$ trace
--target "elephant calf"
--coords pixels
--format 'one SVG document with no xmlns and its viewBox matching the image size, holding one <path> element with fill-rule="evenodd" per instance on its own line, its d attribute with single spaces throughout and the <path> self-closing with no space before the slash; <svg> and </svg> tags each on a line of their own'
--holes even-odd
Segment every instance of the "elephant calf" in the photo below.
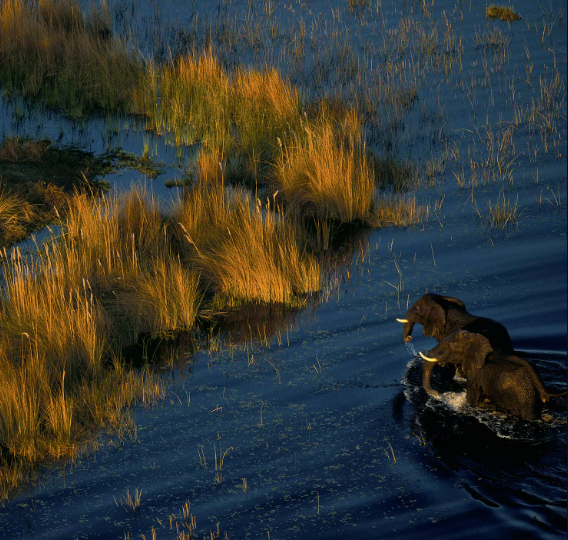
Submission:
<svg viewBox="0 0 568 540">
<path fill-rule="evenodd" d="M 459 330 L 448 337 L 429 352 L 427 357 L 420 353 L 425 360 L 423 375 L 424 388 L 429 394 L 438 395 L 430 386 L 430 374 L 435 364 L 460 363 L 467 379 L 466 399 L 470 406 L 480 406 L 487 398 L 495 408 L 527 420 L 535 420 L 540 418 L 543 404 L 549 400 L 549 395 L 539 377 L 529 362 L 517 356 L 504 354 L 493 349 L 488 339 L 478 334 Z"/>
<path fill-rule="evenodd" d="M 490 342 L 493 348 L 505 353 L 513 353 L 513 347 L 509 333 L 503 325 L 491 319 L 470 314 L 462 301 L 456 298 L 434 294 L 426 294 L 416 301 L 406 314 L 404 319 L 396 319 L 403 324 L 403 339 L 406 343 L 412 340 L 412 332 L 415 324 L 423 324 L 423 332 L 426 337 L 434 337 L 439 343 L 458 330 L 465 330 L 485 336 Z"/>
</svg>

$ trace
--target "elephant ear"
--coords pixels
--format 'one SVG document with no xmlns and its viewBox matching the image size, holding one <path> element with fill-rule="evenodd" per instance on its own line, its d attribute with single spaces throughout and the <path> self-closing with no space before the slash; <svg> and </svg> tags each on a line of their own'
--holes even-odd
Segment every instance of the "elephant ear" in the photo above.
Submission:
<svg viewBox="0 0 568 540">
<path fill-rule="evenodd" d="M 435 301 L 431 301 L 426 314 L 424 323 L 423 334 L 428 337 L 433 337 L 439 342 L 443 340 L 445 336 L 444 337 L 446 322 L 446 311 L 442 305 Z"/>
<path fill-rule="evenodd" d="M 455 304 L 459 307 L 465 310 L 466 308 L 464 302 L 454 297 L 448 296 L 442 296 L 443 299 L 447 301 Z"/>
<path fill-rule="evenodd" d="M 468 340 L 468 345 L 466 355 L 469 368 L 478 369 L 484 365 L 488 354 L 493 351 L 493 349 L 488 339 L 481 335 L 480 334 L 468 333 L 470 336 L 463 338 Z"/>
</svg>

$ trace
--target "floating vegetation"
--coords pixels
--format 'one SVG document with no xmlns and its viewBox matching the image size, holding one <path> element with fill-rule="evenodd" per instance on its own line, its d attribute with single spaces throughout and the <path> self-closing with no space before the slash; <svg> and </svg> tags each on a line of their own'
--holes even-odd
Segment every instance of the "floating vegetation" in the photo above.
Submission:
<svg viewBox="0 0 568 540">
<path fill-rule="evenodd" d="M 494 5 L 490 5 L 487 9 L 486 15 L 488 19 L 499 19 L 505 21 L 510 21 L 521 20 L 521 16 L 516 13 L 512 7 L 498 6 Z"/>
</svg>

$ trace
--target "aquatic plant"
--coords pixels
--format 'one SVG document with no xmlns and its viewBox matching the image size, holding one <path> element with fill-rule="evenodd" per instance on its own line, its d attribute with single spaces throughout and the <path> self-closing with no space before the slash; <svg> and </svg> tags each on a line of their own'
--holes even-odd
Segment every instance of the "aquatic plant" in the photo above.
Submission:
<svg viewBox="0 0 568 540">
<path fill-rule="evenodd" d="M 281 192 L 285 202 L 287 211 L 296 215 L 321 219 L 333 219 L 342 222 L 366 222 L 370 216 L 375 196 L 375 174 L 370 161 L 367 157 L 361 135 L 360 122 L 356 111 L 348 111 L 343 118 L 337 120 L 328 112 L 324 111 L 316 120 L 303 122 L 299 133 L 289 133 L 281 143 L 281 155 L 276 165 L 272 182 L 275 191 Z"/>
<path fill-rule="evenodd" d="M 492 228 L 496 227 L 506 229 L 509 225 L 516 226 L 519 217 L 518 204 L 518 195 L 515 203 L 513 204 L 505 198 L 504 190 L 500 191 L 496 204 L 492 204 L 490 199 L 488 202 L 488 210 L 486 216 L 487 221 L 490 227 Z"/>
<path fill-rule="evenodd" d="M 486 14 L 488 19 L 494 19 L 496 18 L 505 21 L 510 21 L 521 20 L 521 16 L 517 14 L 513 8 L 504 6 L 490 5 L 487 9 Z"/>
<path fill-rule="evenodd" d="M 218 153 L 212 154 L 203 153 L 199 161 L 199 179 L 184 195 L 182 203 L 174 214 L 174 220 L 180 227 L 178 233 L 183 257 L 188 259 L 194 267 L 198 269 L 207 288 L 235 302 L 281 303 L 292 306 L 298 304 L 301 296 L 319 291 L 320 286 L 320 269 L 316 259 L 302 249 L 302 230 L 293 220 L 285 219 L 282 214 L 274 211 L 274 202 L 269 199 L 264 203 L 243 188 L 234 188 L 225 186 Z"/>
<path fill-rule="evenodd" d="M 106 112 L 130 112 L 132 92 L 138 82 L 143 65 L 142 61 L 129 52 L 125 44 L 116 38 L 109 39 L 108 13 L 104 12 L 104 3 L 98 11 L 94 9 L 89 18 L 84 18 L 81 10 L 73 0 L 42 0 L 36 3 L 28 3 L 21 0 L 5 0 L 0 7 L 0 80 L 6 92 L 19 93 L 28 99 L 40 100 L 48 106 L 59 109 L 72 116 L 81 116 L 99 111 Z"/>
</svg>

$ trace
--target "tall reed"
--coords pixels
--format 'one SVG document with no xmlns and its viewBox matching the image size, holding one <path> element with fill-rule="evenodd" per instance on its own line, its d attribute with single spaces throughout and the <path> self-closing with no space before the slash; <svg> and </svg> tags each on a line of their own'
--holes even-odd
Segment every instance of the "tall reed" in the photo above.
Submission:
<svg viewBox="0 0 568 540">
<path fill-rule="evenodd" d="M 110 112 L 131 111 L 132 89 L 136 86 L 143 63 L 128 51 L 126 45 L 116 38 L 109 39 L 108 16 L 107 12 L 94 10 L 89 19 L 84 18 L 80 7 L 72 0 L 41 0 L 36 3 L 29 3 L 22 0 L 4 0 L 0 7 L 0 81 L 7 91 L 20 92 L 28 99 L 39 99 L 47 105 L 61 110 L 73 116 L 78 116 L 99 111 Z"/>
<path fill-rule="evenodd" d="M 173 330 L 188 330 L 194 327 L 201 299 L 198 276 L 181 262 L 168 241 L 165 221 L 147 194 L 141 190 L 133 190 L 122 199 L 100 199 L 94 203 L 84 195 L 75 195 L 63 236 L 51 240 L 32 258 L 21 255 L 18 250 L 4 253 L 4 283 L 0 306 L 0 383 L 5 390 L 0 398 L 0 446 L 8 452 L 15 467 L 26 468 L 29 464 L 49 456 L 71 455 L 92 426 L 120 422 L 123 408 L 140 399 L 151 399 L 162 394 L 161 385 L 152 373 L 126 371 L 118 358 L 123 347 L 136 343 L 141 333 L 160 334 Z"/>
<path fill-rule="evenodd" d="M 323 112 L 314 122 L 302 122 L 302 131 L 298 133 L 290 133 L 282 143 L 280 157 L 276 164 L 273 181 L 275 189 L 282 192 L 289 212 L 304 216 L 338 220 L 342 222 L 367 221 L 370 216 L 375 197 L 375 173 L 371 163 L 367 158 L 361 132 L 360 121 L 355 111 L 350 111 L 337 121 L 329 112 Z"/>
<path fill-rule="evenodd" d="M 210 154 L 201 157 L 201 176 L 196 184 L 185 194 L 183 202 L 174 217 L 180 228 L 180 236 L 186 258 L 200 271 L 202 280 L 211 291 L 225 297 L 225 302 L 248 302 L 279 303 L 287 305 L 299 305 L 301 296 L 316 292 L 320 286 L 320 270 L 318 262 L 302 248 L 301 228 L 292 220 L 285 220 L 282 214 L 274 211 L 274 202 L 269 199 L 263 203 L 243 188 L 226 187 L 220 165 L 212 167 Z"/>
</svg>

